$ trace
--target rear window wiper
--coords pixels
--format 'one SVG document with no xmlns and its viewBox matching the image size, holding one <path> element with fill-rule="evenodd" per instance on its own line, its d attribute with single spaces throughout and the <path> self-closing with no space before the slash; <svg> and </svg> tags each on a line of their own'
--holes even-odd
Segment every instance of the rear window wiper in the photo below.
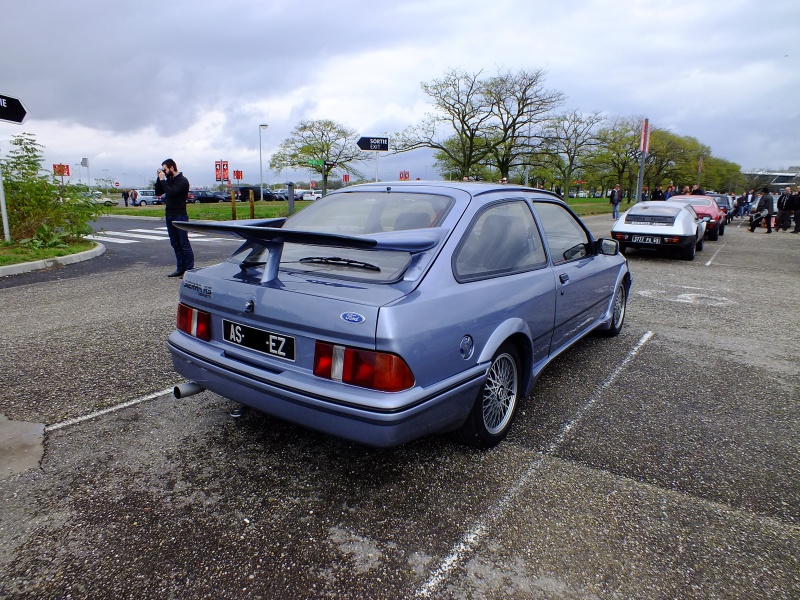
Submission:
<svg viewBox="0 0 800 600">
<path fill-rule="evenodd" d="M 316 256 L 312 257 L 306 257 L 299 260 L 300 263 L 308 263 L 331 264 L 368 270 L 378 272 L 381 270 L 378 266 L 361 261 L 332 256 Z"/>
</svg>

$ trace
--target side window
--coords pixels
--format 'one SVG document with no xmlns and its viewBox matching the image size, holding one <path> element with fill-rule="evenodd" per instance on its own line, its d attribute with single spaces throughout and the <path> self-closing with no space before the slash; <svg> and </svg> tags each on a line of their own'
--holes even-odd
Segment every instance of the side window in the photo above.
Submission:
<svg viewBox="0 0 800 600">
<path fill-rule="evenodd" d="M 546 264 L 546 257 L 541 239 L 528 205 L 523 201 L 514 201 L 491 205 L 472 222 L 454 256 L 453 265 L 456 278 L 460 283 L 490 276 L 503 275 L 539 268 Z"/>
<path fill-rule="evenodd" d="M 584 229 L 572 214 L 558 204 L 543 202 L 538 202 L 533 205 L 544 230 L 553 263 L 557 264 L 586 257 L 589 253 L 589 239 Z"/>
</svg>

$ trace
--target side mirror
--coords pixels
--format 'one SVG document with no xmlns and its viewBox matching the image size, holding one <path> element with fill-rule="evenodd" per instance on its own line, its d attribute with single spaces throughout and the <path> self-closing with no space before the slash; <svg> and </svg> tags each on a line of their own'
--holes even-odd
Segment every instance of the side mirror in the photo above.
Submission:
<svg viewBox="0 0 800 600">
<path fill-rule="evenodd" d="M 600 254 L 613 256 L 619 254 L 619 245 L 618 241 L 611 239 L 601 238 L 597 241 L 597 245 L 598 253 Z"/>
</svg>

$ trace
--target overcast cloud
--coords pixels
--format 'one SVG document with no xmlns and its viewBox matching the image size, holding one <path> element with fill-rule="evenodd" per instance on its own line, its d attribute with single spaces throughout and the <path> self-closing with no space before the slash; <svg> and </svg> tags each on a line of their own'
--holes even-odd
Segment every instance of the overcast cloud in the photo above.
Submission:
<svg viewBox="0 0 800 600">
<path fill-rule="evenodd" d="M 610 116 L 646 116 L 655 125 L 709 144 L 714 155 L 750 168 L 784 168 L 800 165 L 800 2 L 785 0 L 577 0 L 562 2 L 535 0 L 403 0 L 397 3 L 350 0 L 252 0 L 113 3 L 106 0 L 77 0 L 71 3 L 30 0 L 5 3 L 0 28 L 3 48 L 0 71 L 0 94 L 20 98 L 29 111 L 23 126 L 0 122 L 0 155 L 7 155 L 10 136 L 30 131 L 45 148 L 46 164 L 69 163 L 75 176 L 81 157 L 89 158 L 92 179 L 110 177 L 133 188 L 149 182 L 163 159 L 173 157 L 195 187 L 214 184 L 214 160 L 226 160 L 251 183 L 259 180 L 259 123 L 269 124 L 263 135 L 264 180 L 269 183 L 308 178 L 307 172 L 273 173 L 267 166 L 272 153 L 301 119 L 332 119 L 370 137 L 395 132 L 419 121 L 431 108 L 419 83 L 441 77 L 448 68 L 494 73 L 499 69 L 547 69 L 546 85 L 567 95 L 566 109 L 603 112 Z M 399 170 L 409 170 L 412 178 L 437 178 L 429 152 L 418 152 L 379 159 L 380 179 L 397 179 Z M 374 163 L 362 169 L 374 177 Z"/>
</svg>

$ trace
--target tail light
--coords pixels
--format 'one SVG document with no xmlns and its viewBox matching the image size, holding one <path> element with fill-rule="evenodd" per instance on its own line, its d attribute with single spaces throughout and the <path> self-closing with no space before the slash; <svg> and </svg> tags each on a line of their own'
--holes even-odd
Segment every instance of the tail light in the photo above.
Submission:
<svg viewBox="0 0 800 600">
<path fill-rule="evenodd" d="M 314 367 L 314 375 L 324 378 L 339 381 L 360 387 L 387 392 L 398 392 L 411 388 L 414 384 L 414 377 L 405 361 L 397 355 L 342 346 L 317 341 L 315 346 Z"/>
<path fill-rule="evenodd" d="M 194 308 L 179 302 L 177 318 L 177 328 L 181 331 L 205 341 L 210 341 L 211 337 L 211 318 L 210 313 Z"/>
</svg>

